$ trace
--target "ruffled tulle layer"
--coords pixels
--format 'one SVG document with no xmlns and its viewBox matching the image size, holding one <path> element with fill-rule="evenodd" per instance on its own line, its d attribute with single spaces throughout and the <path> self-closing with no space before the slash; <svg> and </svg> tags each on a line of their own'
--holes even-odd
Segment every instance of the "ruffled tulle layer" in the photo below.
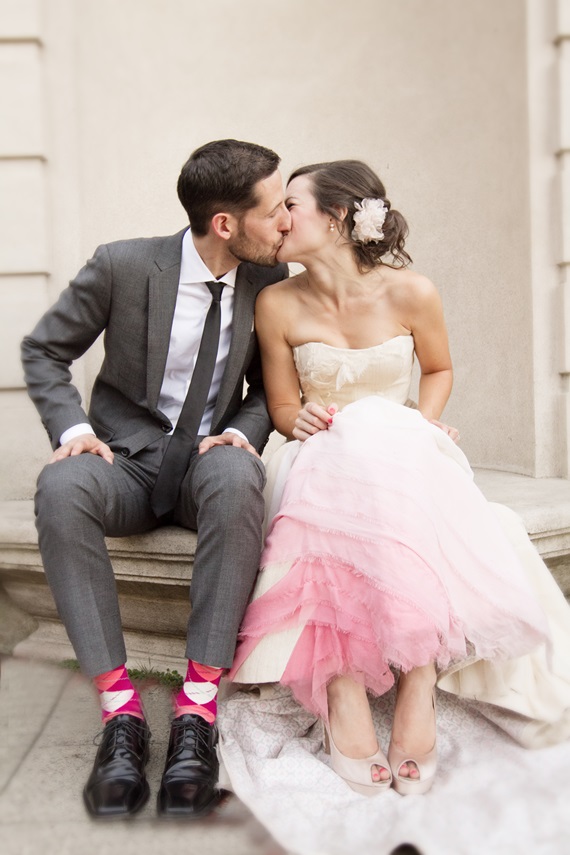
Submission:
<svg viewBox="0 0 570 855">
<path fill-rule="evenodd" d="M 333 426 L 300 445 L 281 497 L 279 510 L 269 527 L 262 562 L 262 575 L 278 565 L 287 569 L 277 583 L 251 603 L 244 619 L 233 675 L 256 647 L 278 632 L 295 627 L 300 631 L 281 677 L 303 705 L 326 717 L 326 684 L 336 674 L 349 674 L 380 695 L 393 685 L 392 666 L 406 670 L 435 660 L 441 668 L 472 655 L 485 659 L 506 659 L 520 656 L 544 642 L 547 635 L 546 622 L 527 583 L 517 557 L 482 494 L 473 483 L 471 470 L 461 452 L 442 431 L 429 424 L 418 412 L 374 396 L 351 404 L 335 417 Z"/>
</svg>

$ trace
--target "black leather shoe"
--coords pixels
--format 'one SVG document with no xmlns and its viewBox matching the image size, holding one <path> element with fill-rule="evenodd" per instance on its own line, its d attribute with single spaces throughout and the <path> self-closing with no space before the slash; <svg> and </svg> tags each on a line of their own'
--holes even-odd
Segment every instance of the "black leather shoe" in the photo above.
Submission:
<svg viewBox="0 0 570 855">
<path fill-rule="evenodd" d="M 128 714 L 121 714 L 110 720 L 105 726 L 92 771 L 83 791 L 83 798 L 88 811 L 95 818 L 112 818 L 131 815 L 138 811 L 146 802 L 149 796 L 149 788 L 144 771 L 149 755 L 150 731 L 146 722 Z"/>
<path fill-rule="evenodd" d="M 196 819 L 206 816 L 218 803 L 221 797 L 221 791 L 216 788 L 218 778 L 219 764 L 216 752 L 218 733 L 215 725 L 211 725 L 198 715 L 185 714 L 173 720 L 172 725 L 166 763 L 158 796 L 157 809 L 160 816 L 167 818 L 183 818 Z"/>
</svg>

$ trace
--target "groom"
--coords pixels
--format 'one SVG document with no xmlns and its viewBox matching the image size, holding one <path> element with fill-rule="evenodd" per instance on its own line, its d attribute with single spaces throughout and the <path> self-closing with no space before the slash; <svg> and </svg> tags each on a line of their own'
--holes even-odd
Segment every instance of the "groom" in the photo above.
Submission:
<svg viewBox="0 0 570 855">
<path fill-rule="evenodd" d="M 270 432 L 253 323 L 254 301 L 261 288 L 287 276 L 286 267 L 277 263 L 276 254 L 290 226 L 276 154 L 265 147 L 229 139 L 212 142 L 196 150 L 182 168 L 177 190 L 192 227 L 170 237 L 126 240 L 100 247 L 22 344 L 23 362 L 29 391 L 55 450 L 38 480 L 36 520 L 45 574 L 83 672 L 92 678 L 101 698 L 104 733 L 83 796 L 91 816 L 112 817 L 136 813 L 149 797 L 145 770 L 151 737 L 139 696 L 128 676 L 115 579 L 103 538 L 130 535 L 172 523 L 197 531 L 187 642 L 188 671 L 175 705 L 167 758 L 158 798 L 158 811 L 163 816 L 196 818 L 205 815 L 217 804 L 216 697 L 221 674 L 232 662 L 237 633 L 259 565 L 265 471 L 259 456 Z M 94 384 L 88 416 L 72 383 L 69 367 L 104 331 L 105 357 Z"/>
</svg>

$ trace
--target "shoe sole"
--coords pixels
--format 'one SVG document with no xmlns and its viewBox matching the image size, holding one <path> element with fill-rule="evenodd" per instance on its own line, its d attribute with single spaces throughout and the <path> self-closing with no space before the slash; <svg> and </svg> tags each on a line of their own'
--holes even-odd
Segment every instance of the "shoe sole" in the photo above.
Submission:
<svg viewBox="0 0 570 855">
<path fill-rule="evenodd" d="M 374 797 L 390 790 L 392 782 L 390 779 L 369 785 L 351 781 L 344 779 L 347 785 L 354 791 L 366 797 Z"/>
<path fill-rule="evenodd" d="M 432 776 L 426 780 L 416 779 L 405 781 L 400 778 L 394 778 L 392 785 L 394 790 L 400 795 L 404 796 L 409 795 L 422 795 L 428 792 L 431 788 L 435 780 L 435 776 Z"/>
</svg>

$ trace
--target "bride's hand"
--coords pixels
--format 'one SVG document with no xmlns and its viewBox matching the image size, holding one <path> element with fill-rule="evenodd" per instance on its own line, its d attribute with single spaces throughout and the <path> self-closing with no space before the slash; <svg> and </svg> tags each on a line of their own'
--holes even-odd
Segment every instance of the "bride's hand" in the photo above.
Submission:
<svg viewBox="0 0 570 855">
<path fill-rule="evenodd" d="M 334 414 L 337 412 L 338 407 L 333 404 L 327 410 L 313 402 L 308 402 L 298 413 L 292 433 L 296 440 L 304 441 L 315 434 L 322 430 L 327 430 L 332 423 Z"/>
<path fill-rule="evenodd" d="M 459 441 L 460 437 L 459 431 L 455 428 L 447 425 L 437 420 L 433 419 L 428 419 L 429 422 L 442 430 L 456 443 Z"/>
</svg>

